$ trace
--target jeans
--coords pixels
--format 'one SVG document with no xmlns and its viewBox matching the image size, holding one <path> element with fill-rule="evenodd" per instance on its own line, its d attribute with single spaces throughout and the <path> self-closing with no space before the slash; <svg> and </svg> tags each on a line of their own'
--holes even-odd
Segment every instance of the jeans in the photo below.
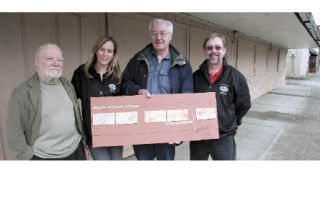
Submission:
<svg viewBox="0 0 320 213">
<path fill-rule="evenodd" d="M 219 139 L 197 141 L 194 141 L 190 142 L 190 160 L 208 160 L 209 156 L 210 155 L 213 160 L 235 160 L 236 158 L 236 146 L 233 134 Z"/>
<path fill-rule="evenodd" d="M 122 154 L 123 148 L 122 146 L 104 147 L 98 147 L 94 148 L 90 145 L 88 146 L 93 160 L 122 160 Z"/>
<path fill-rule="evenodd" d="M 133 146 L 135 155 L 138 160 L 154 160 L 155 158 L 158 160 L 174 160 L 175 154 L 175 145 L 166 143 L 162 143 L 160 144 L 151 144 L 135 145 Z"/>
<path fill-rule="evenodd" d="M 37 156 L 33 155 L 34 156 L 30 159 L 32 160 L 86 160 L 86 154 L 85 156 L 84 146 L 82 142 L 80 142 L 76 150 L 70 155 L 64 158 L 41 158 Z"/>
</svg>

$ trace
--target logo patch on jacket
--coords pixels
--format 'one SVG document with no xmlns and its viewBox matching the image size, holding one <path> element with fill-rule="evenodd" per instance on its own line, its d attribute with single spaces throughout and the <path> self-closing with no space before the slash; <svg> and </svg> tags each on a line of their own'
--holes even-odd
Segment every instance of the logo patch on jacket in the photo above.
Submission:
<svg viewBox="0 0 320 213">
<path fill-rule="evenodd" d="M 221 84 L 219 88 L 220 92 L 220 94 L 222 94 L 226 95 L 229 91 L 229 85 L 223 84 Z"/>
<path fill-rule="evenodd" d="M 115 93 L 116 91 L 116 85 L 114 84 L 109 84 L 109 90 L 111 93 Z"/>
</svg>

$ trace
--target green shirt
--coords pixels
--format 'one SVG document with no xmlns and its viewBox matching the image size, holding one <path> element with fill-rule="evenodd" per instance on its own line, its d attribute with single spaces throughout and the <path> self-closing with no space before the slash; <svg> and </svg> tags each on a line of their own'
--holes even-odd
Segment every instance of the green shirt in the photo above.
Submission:
<svg viewBox="0 0 320 213">
<path fill-rule="evenodd" d="M 41 115 L 41 121 L 40 125 L 39 136 L 32 147 L 34 155 L 43 158 L 61 158 L 66 157 L 73 153 L 76 149 L 81 139 L 81 135 L 77 132 L 76 126 L 73 105 L 68 95 L 61 82 L 59 81 L 55 84 L 49 84 L 44 82 L 40 80 L 41 98 L 42 102 Z"/>
</svg>

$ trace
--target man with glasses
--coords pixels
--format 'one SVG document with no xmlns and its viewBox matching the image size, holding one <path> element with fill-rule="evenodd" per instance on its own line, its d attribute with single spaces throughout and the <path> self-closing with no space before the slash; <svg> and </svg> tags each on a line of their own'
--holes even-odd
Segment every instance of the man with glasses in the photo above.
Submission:
<svg viewBox="0 0 320 213">
<path fill-rule="evenodd" d="M 194 92 L 193 91 L 192 69 L 189 62 L 181 55 L 177 49 L 170 44 L 173 33 L 173 26 L 170 21 L 162 19 L 153 19 L 149 25 L 149 30 L 152 42 L 146 46 L 143 50 L 139 51 L 129 62 L 123 73 L 122 88 L 125 95 L 143 95 L 150 99 L 152 94 L 190 93 Z M 155 144 L 134 145 L 134 151 L 138 160 L 152 160 L 156 158 L 158 160 L 174 160 L 175 152 L 175 145 L 167 143 Z"/>
<path fill-rule="evenodd" d="M 194 92 L 198 93 L 207 92 L 215 92 L 216 94 L 219 131 L 219 139 L 195 141 L 190 141 L 190 160 L 208 160 L 209 154 L 213 160 L 235 160 L 236 156 L 236 146 L 234 136 L 236 134 L 237 128 L 241 123 L 242 118 L 247 112 L 251 106 L 250 96 L 248 86 L 245 77 L 237 70 L 233 67 L 229 65 L 224 57 L 226 53 L 226 43 L 225 38 L 222 34 L 212 33 L 204 40 L 203 49 L 206 59 L 200 66 L 200 68 L 193 74 L 194 86 Z"/>
</svg>

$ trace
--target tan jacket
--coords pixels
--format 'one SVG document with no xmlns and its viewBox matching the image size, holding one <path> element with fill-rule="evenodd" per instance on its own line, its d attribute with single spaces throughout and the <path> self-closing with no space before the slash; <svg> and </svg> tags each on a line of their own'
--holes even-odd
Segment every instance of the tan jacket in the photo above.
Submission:
<svg viewBox="0 0 320 213">
<path fill-rule="evenodd" d="M 7 110 L 8 114 L 7 119 L 6 136 L 9 147 L 18 159 L 25 160 L 31 159 L 33 155 L 32 146 L 37 138 L 39 137 L 40 124 L 41 120 L 41 105 L 42 107 L 41 99 L 40 80 L 37 73 L 36 73 L 14 89 L 10 97 Z M 82 142 L 85 143 L 86 139 L 83 128 L 82 120 L 75 92 L 71 83 L 65 78 L 61 77 L 60 80 L 70 98 L 73 104 L 76 122 L 76 127 L 78 131 L 82 136 Z"/>
</svg>

